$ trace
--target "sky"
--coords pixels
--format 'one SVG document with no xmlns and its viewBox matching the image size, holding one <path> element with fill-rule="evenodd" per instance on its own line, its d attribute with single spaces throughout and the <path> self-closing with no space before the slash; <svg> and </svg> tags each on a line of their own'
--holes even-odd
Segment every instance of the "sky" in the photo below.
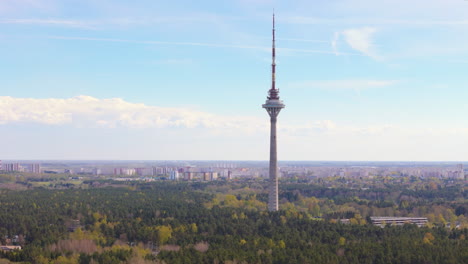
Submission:
<svg viewBox="0 0 468 264">
<path fill-rule="evenodd" d="M 468 0 L 333 0 L 321 1 L 299 0 L 280 1 L 276 0 L 177 0 L 171 1 L 149 0 L 0 0 L 0 159 L 157 160 L 267 160 L 269 156 L 269 117 L 262 107 L 271 84 L 271 22 L 273 8 L 276 16 L 277 58 L 277 87 L 286 106 L 278 116 L 278 156 L 279 160 L 412 161 L 468 161 L 468 73 Z"/>
</svg>

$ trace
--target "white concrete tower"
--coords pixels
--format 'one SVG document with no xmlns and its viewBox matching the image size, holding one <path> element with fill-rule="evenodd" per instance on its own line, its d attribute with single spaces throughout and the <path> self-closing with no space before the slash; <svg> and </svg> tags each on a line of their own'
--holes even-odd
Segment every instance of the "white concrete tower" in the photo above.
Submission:
<svg viewBox="0 0 468 264">
<path fill-rule="evenodd" d="M 273 13 L 273 27 L 272 34 L 273 32 L 272 45 L 272 81 L 271 88 L 268 92 L 267 101 L 262 105 L 266 110 L 270 117 L 271 130 L 270 135 L 270 152 L 269 175 L 270 182 L 269 185 L 269 192 L 268 211 L 278 211 L 279 207 L 278 198 L 278 176 L 277 153 L 277 146 L 276 129 L 277 117 L 282 108 L 286 107 L 285 106 L 279 97 L 279 89 L 276 89 L 275 84 L 275 71 L 276 67 L 275 60 L 275 18 Z"/>
</svg>

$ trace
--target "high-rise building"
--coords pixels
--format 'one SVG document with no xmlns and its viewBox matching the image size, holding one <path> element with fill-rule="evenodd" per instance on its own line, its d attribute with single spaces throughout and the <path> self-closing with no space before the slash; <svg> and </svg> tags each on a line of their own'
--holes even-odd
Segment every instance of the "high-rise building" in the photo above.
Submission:
<svg viewBox="0 0 468 264">
<path fill-rule="evenodd" d="M 210 172 L 210 180 L 212 180 L 212 181 L 217 179 L 218 177 L 218 173 L 216 172 Z"/>
<path fill-rule="evenodd" d="M 455 178 L 459 179 L 463 179 L 461 180 L 465 179 L 464 169 L 464 165 L 462 164 L 457 164 L 457 177 Z"/>
<path fill-rule="evenodd" d="M 186 170 L 184 179 L 187 180 L 192 180 L 194 175 L 194 173 L 189 171 L 187 171 Z"/>
<path fill-rule="evenodd" d="M 28 164 L 28 171 L 31 173 L 35 174 L 39 174 L 41 173 L 41 169 L 40 164 L 36 164 L 38 163 L 34 164 Z"/>
<path fill-rule="evenodd" d="M 8 163 L 3 165 L 3 170 L 6 172 L 19 172 L 21 171 L 21 167 L 19 163 Z"/>
<path fill-rule="evenodd" d="M 123 168 L 114 168 L 114 175 L 126 175 L 128 176 L 135 175 L 136 172 L 135 169 Z"/>
<path fill-rule="evenodd" d="M 268 92 L 267 101 L 262 105 L 266 110 L 270 117 L 270 124 L 271 128 L 270 133 L 270 151 L 269 174 L 269 190 L 268 211 L 276 211 L 279 209 L 278 198 L 278 177 L 277 154 L 277 146 L 276 129 L 277 117 L 281 109 L 285 107 L 279 96 L 279 89 L 276 89 L 275 82 L 275 72 L 276 68 L 275 57 L 275 18 L 273 13 L 272 45 L 272 79 L 271 88 Z"/>
<path fill-rule="evenodd" d="M 155 176 L 162 175 L 163 173 L 163 171 L 161 167 L 152 167 L 152 175 Z"/>
<path fill-rule="evenodd" d="M 146 174 L 147 169 L 145 168 L 134 168 L 136 175 L 141 176 L 147 175 Z"/>
<path fill-rule="evenodd" d="M 177 170 L 174 170 L 170 172 L 170 179 L 173 180 L 178 180 L 179 178 L 179 174 Z"/>
</svg>

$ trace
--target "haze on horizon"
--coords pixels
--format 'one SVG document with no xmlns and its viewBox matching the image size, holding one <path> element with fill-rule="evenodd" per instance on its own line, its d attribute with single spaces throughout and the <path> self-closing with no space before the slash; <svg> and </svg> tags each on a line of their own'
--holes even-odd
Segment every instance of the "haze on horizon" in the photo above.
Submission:
<svg viewBox="0 0 468 264">
<path fill-rule="evenodd" d="M 2 0 L 0 7 L 0 159 L 9 160 L 268 160 L 269 119 L 261 105 L 265 100 L 270 84 L 271 13 L 274 6 L 277 20 L 277 83 L 286 107 L 278 119 L 278 160 L 413 161 L 468 161 L 468 122 L 465 116 L 468 112 L 466 67 L 468 63 L 468 1 L 457 0 L 395 1 L 347 0 L 319 2 L 258 0 L 210 1 L 141 1 L 137 2 L 100 0 L 71 1 L 67 0 Z"/>
</svg>

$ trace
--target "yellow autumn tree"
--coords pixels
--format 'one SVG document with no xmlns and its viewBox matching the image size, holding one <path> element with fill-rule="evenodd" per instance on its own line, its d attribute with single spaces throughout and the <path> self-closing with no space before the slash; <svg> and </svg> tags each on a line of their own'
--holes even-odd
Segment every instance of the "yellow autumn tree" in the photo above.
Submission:
<svg viewBox="0 0 468 264">
<path fill-rule="evenodd" d="M 160 245 L 161 245 L 167 242 L 172 236 L 172 230 L 171 226 L 167 226 L 163 225 L 161 226 L 157 226 L 156 229 L 158 233 L 158 241 Z"/>
<path fill-rule="evenodd" d="M 344 237 L 340 237 L 338 243 L 339 246 L 344 246 L 346 243 L 346 239 Z"/>
<path fill-rule="evenodd" d="M 435 239 L 433 235 L 431 234 L 433 233 L 427 232 L 424 237 L 423 239 L 423 243 L 426 244 L 432 244 L 432 241 Z"/>
</svg>

